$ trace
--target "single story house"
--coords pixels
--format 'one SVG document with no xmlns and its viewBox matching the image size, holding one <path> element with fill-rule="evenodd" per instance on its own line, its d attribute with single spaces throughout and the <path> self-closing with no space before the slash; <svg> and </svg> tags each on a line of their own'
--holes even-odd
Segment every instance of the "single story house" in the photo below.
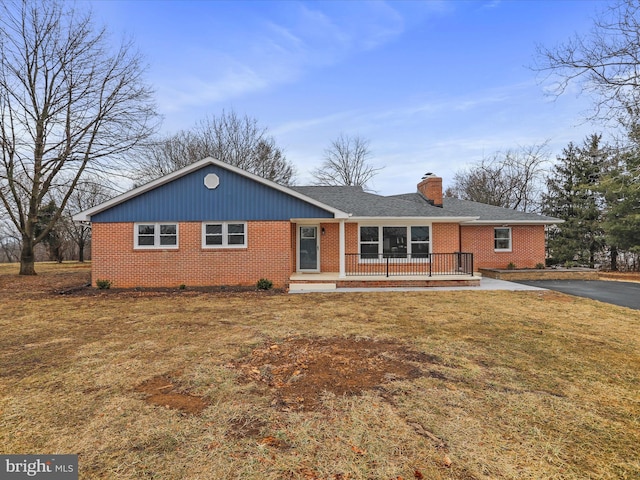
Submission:
<svg viewBox="0 0 640 480">
<path fill-rule="evenodd" d="M 530 269 L 545 261 L 545 225 L 561 222 L 553 218 L 442 196 L 442 178 L 429 174 L 419 182 L 415 192 L 402 195 L 381 196 L 350 186 L 306 186 L 286 187 L 211 158 L 206 158 L 75 215 L 74 221 L 90 223 L 92 227 L 92 282 L 108 279 L 115 288 L 148 287 L 254 285 L 261 278 L 269 279 L 279 288 L 332 288 L 336 286 L 434 286 L 446 284 L 478 285 L 479 277 L 473 273 L 482 268 L 505 268 L 510 264 Z"/>
</svg>

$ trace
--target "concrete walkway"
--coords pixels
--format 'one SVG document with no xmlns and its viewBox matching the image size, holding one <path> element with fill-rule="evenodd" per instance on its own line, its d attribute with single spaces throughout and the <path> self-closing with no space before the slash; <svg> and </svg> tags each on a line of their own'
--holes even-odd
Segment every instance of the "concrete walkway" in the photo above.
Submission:
<svg viewBox="0 0 640 480">
<path fill-rule="evenodd" d="M 329 290 L 297 291 L 290 291 L 291 294 L 302 293 L 333 293 L 356 292 L 363 292 L 367 293 L 384 292 L 419 291 L 429 292 L 432 291 L 460 291 L 465 290 L 469 291 L 492 290 L 523 291 L 541 291 L 547 289 L 538 287 L 500 280 L 488 278 L 482 278 L 479 286 L 438 287 L 392 287 L 370 288 L 337 288 Z"/>
</svg>

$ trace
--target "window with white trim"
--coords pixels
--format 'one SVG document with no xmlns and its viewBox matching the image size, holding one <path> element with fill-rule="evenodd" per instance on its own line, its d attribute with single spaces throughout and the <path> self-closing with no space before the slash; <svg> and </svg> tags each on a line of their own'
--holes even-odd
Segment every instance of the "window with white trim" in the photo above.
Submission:
<svg viewBox="0 0 640 480">
<path fill-rule="evenodd" d="M 202 224 L 202 244 L 203 248 L 247 248 L 247 226 L 245 222 L 208 222 Z"/>
<path fill-rule="evenodd" d="M 360 259 L 377 259 L 379 252 L 379 227 L 365 226 L 367 227 L 360 227 Z"/>
<path fill-rule="evenodd" d="M 136 223 L 134 226 L 134 248 L 139 249 L 178 249 L 178 223 Z"/>
<path fill-rule="evenodd" d="M 359 240 L 360 258 L 364 260 L 371 259 L 378 259 L 381 253 L 384 258 L 391 258 L 428 259 L 430 248 L 430 227 L 425 225 L 418 225 L 416 226 L 360 226 L 359 231 Z"/>
<path fill-rule="evenodd" d="M 511 228 L 507 227 L 496 227 L 494 230 L 494 251 L 512 251 L 512 243 Z"/>
<path fill-rule="evenodd" d="M 412 258 L 427 258 L 430 250 L 430 230 L 428 226 L 411 226 L 411 237 L 410 250 Z"/>
</svg>

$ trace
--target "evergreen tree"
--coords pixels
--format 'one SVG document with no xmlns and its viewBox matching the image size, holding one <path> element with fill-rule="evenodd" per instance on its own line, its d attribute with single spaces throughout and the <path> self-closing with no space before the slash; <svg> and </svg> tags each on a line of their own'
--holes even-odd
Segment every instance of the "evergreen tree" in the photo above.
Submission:
<svg viewBox="0 0 640 480">
<path fill-rule="evenodd" d="M 636 144 L 616 157 L 614 166 L 603 179 L 600 187 L 608 206 L 603 225 L 608 243 L 612 246 L 612 269 L 617 269 L 616 255 L 618 251 L 640 254 L 640 145 Z"/>
<path fill-rule="evenodd" d="M 547 192 L 543 197 L 543 213 L 564 220 L 564 222 L 552 228 L 549 233 L 548 245 L 551 258 L 554 263 L 570 263 L 587 264 L 593 268 L 597 254 L 605 248 L 604 232 L 602 226 L 604 200 L 598 185 L 608 161 L 607 150 L 601 144 L 601 135 L 593 134 L 585 139 L 583 146 L 579 147 L 571 143 L 563 150 L 563 154 L 558 158 L 547 181 Z"/>
</svg>

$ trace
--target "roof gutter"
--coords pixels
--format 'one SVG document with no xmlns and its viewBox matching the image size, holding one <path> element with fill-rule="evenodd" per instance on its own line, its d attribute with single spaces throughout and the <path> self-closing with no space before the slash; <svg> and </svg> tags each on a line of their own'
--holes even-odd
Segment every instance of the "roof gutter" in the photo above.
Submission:
<svg viewBox="0 0 640 480">
<path fill-rule="evenodd" d="M 559 224 L 564 223 L 564 220 L 558 219 L 536 220 L 510 220 L 506 219 L 486 220 L 479 220 L 475 220 L 460 222 L 464 225 L 494 225 L 498 224 L 505 225 L 538 225 Z"/>
<path fill-rule="evenodd" d="M 357 221 L 361 222 L 366 221 L 374 221 L 401 222 L 405 222 L 409 221 L 413 222 L 422 221 L 427 221 L 433 223 L 455 223 L 472 222 L 480 217 L 440 217 L 418 216 L 354 216 L 349 218 L 350 221 Z"/>
</svg>

